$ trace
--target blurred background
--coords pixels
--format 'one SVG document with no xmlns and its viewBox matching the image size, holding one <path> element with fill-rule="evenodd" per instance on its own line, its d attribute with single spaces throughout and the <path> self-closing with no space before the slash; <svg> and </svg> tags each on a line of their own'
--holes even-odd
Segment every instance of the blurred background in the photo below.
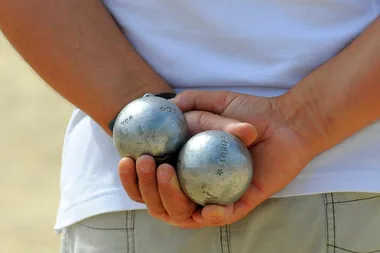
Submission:
<svg viewBox="0 0 380 253">
<path fill-rule="evenodd" d="M 0 113 L 1 117 L 0 132 L 0 244 L 0 253 L 45 253 L 59 252 L 60 237 L 54 233 L 53 227 L 55 222 L 55 217 L 59 202 L 59 180 L 62 144 L 67 124 L 72 111 L 73 107 L 44 83 L 22 59 L 0 32 Z"/>
</svg>

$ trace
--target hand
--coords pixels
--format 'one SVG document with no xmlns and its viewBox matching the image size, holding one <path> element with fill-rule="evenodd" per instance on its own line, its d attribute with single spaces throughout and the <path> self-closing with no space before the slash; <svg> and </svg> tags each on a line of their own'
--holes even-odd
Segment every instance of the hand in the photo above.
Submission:
<svg viewBox="0 0 380 253">
<path fill-rule="evenodd" d="M 119 164 L 119 175 L 123 186 L 130 198 L 141 203 L 145 203 L 151 216 L 162 220 L 170 224 L 186 228 L 198 228 L 206 226 L 195 221 L 192 216 L 197 207 L 196 203 L 187 198 L 180 188 L 175 169 L 170 164 L 163 164 L 157 167 L 153 157 L 147 155 L 143 155 L 136 160 L 136 164 L 131 158 L 122 158 Z M 247 146 L 253 143 L 257 135 L 256 129 L 252 125 L 245 123 L 241 123 L 236 120 L 226 118 L 207 112 L 193 111 L 185 113 L 190 129 L 191 135 L 208 130 L 223 130 L 236 136 L 242 140 Z"/>
<path fill-rule="evenodd" d="M 254 164 L 253 178 L 250 186 L 244 195 L 235 203 L 227 206 L 209 205 L 200 210 L 196 210 L 193 215 L 193 219 L 201 224 L 212 226 L 219 226 L 235 222 L 245 217 L 252 210 L 268 198 L 288 185 L 313 157 L 304 140 L 299 134 L 288 125 L 284 112 L 285 108 L 281 97 L 272 98 L 258 97 L 254 96 L 222 91 L 187 91 L 177 96 L 173 101 L 183 111 L 199 110 L 211 112 L 226 117 L 249 123 L 256 127 L 258 135 L 254 143 L 250 148 L 250 152 L 252 156 Z"/>
</svg>

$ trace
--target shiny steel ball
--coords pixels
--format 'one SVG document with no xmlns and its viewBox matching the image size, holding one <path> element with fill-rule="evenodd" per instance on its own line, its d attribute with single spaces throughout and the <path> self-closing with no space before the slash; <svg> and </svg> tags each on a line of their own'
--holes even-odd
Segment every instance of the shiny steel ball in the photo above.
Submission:
<svg viewBox="0 0 380 253">
<path fill-rule="evenodd" d="M 121 111 L 115 121 L 113 131 L 113 142 L 121 157 L 129 157 L 135 160 L 142 155 L 147 154 L 153 156 L 159 162 L 165 162 L 172 157 L 177 155 L 181 148 L 189 138 L 189 128 L 185 117 L 181 110 L 173 103 L 163 98 L 155 96 L 151 94 L 147 94 L 140 98 L 136 99 L 125 106 Z"/>
<path fill-rule="evenodd" d="M 188 140 L 181 150 L 177 162 L 177 172 L 180 185 L 185 194 L 196 203 L 203 206 L 210 204 L 225 205 L 233 203 L 239 199 L 246 191 L 251 181 L 253 173 L 253 164 L 251 156 L 247 148 L 240 139 L 226 132 L 222 131 L 211 130 L 199 133 Z"/>
</svg>

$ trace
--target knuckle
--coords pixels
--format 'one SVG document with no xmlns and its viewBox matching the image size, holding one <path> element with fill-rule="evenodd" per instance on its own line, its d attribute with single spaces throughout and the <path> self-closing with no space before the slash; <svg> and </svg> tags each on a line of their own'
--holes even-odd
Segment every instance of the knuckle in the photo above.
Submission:
<svg viewBox="0 0 380 253">
<path fill-rule="evenodd" d="M 182 92 L 177 96 L 183 97 L 187 97 L 191 96 L 194 92 L 195 91 L 190 90 L 186 90 Z"/>
<path fill-rule="evenodd" d="M 156 211 L 149 209 L 148 210 L 149 215 L 157 219 L 162 220 L 164 215 L 165 215 L 166 212 L 164 211 Z"/>
<path fill-rule="evenodd" d="M 207 117 L 211 115 L 212 114 L 206 111 L 200 111 L 198 115 L 198 121 L 197 123 L 201 126 L 205 125 L 206 122 L 207 124 Z"/>
<path fill-rule="evenodd" d="M 242 198 L 241 197 L 240 202 L 244 205 L 245 209 L 250 210 L 252 209 L 259 204 L 257 201 L 257 200 L 250 198 Z"/>
<path fill-rule="evenodd" d="M 170 212 L 169 214 L 171 219 L 178 221 L 182 221 L 187 219 L 191 217 L 193 215 L 195 208 L 195 207 L 193 208 L 186 208 L 185 210 L 181 210 L 176 212 Z"/>
<path fill-rule="evenodd" d="M 147 189 L 156 188 L 157 186 L 157 185 L 156 181 L 152 180 L 147 181 L 141 180 L 139 183 L 139 187 L 142 188 Z"/>
<path fill-rule="evenodd" d="M 227 108 L 231 99 L 231 97 L 232 93 L 229 91 L 222 91 L 219 93 L 214 105 L 216 110 L 218 111 L 222 111 L 226 109 L 224 108 Z"/>
<path fill-rule="evenodd" d="M 190 216 L 191 218 L 191 214 L 187 213 L 180 213 L 176 214 L 170 214 L 170 218 L 176 221 L 183 221 L 189 218 Z"/>
</svg>

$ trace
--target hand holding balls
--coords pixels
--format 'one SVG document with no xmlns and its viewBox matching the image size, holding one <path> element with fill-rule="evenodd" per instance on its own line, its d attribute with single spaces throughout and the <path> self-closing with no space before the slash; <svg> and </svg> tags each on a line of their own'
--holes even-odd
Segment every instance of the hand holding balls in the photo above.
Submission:
<svg viewBox="0 0 380 253">
<path fill-rule="evenodd" d="M 176 167 L 178 178 L 181 188 L 188 198 L 200 205 L 204 206 L 208 204 L 226 205 L 237 201 L 245 192 L 251 182 L 253 171 L 253 165 L 251 156 L 247 148 L 238 138 L 224 131 L 211 130 L 199 133 L 190 138 L 188 125 L 185 117 L 181 110 L 173 103 L 163 98 L 157 97 L 151 94 L 147 94 L 131 102 L 122 109 L 115 121 L 113 129 L 113 142 L 121 157 L 129 157 L 135 160 L 140 156 L 145 154 L 150 155 L 159 163 L 165 162 L 169 160 L 176 160 Z"/>
</svg>

